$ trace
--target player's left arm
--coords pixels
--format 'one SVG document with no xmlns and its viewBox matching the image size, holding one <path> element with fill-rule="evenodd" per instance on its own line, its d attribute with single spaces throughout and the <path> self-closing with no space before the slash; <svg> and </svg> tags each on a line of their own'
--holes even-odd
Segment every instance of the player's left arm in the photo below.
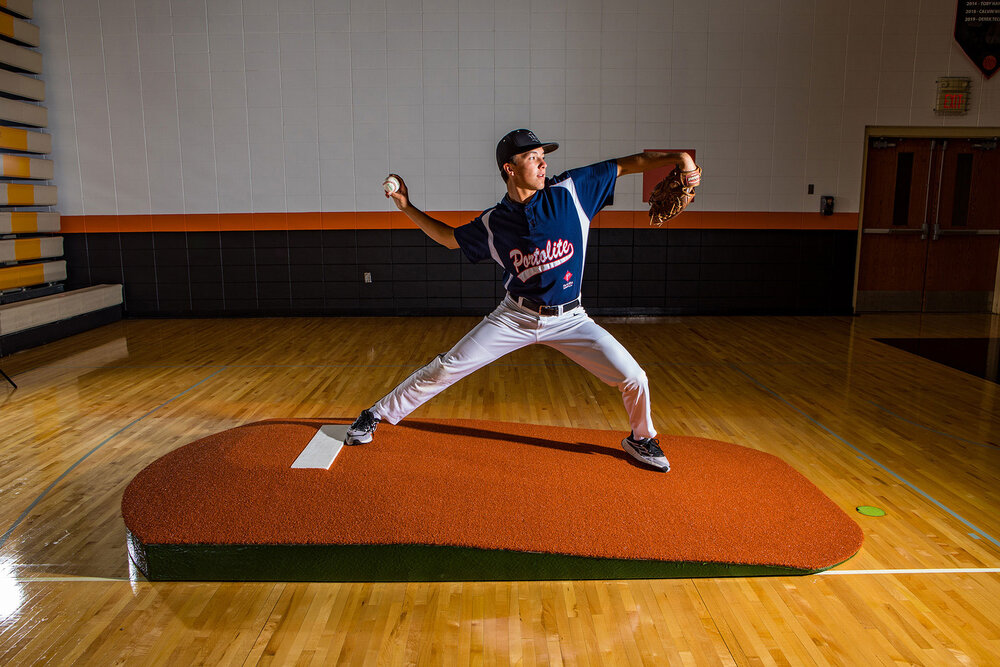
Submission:
<svg viewBox="0 0 1000 667">
<path fill-rule="evenodd" d="M 644 172 L 649 170 L 667 166 L 676 165 L 683 171 L 693 171 L 698 167 L 687 152 L 667 152 L 645 151 L 644 152 L 617 159 L 618 171 L 618 176 Z M 700 182 L 700 175 L 696 173 L 689 176 L 689 184 L 696 187 Z"/>
</svg>

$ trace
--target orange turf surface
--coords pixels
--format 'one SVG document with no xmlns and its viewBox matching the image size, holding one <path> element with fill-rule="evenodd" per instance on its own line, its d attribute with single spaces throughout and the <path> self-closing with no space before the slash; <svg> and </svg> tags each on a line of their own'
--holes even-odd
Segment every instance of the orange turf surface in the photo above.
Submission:
<svg viewBox="0 0 1000 667">
<path fill-rule="evenodd" d="M 329 471 L 289 468 L 320 426 L 352 420 L 281 419 L 255 423 L 217 433 L 170 452 L 140 472 L 125 490 L 122 506 L 126 527 L 144 544 L 419 544 L 627 559 L 751 564 L 821 570 L 847 560 L 861 548 L 862 529 L 807 479 L 775 456 L 729 443 L 686 436 L 659 436 L 672 468 L 667 474 L 640 466 L 620 449 L 620 432 L 471 420 L 407 420 L 398 425 L 381 424 L 371 444 L 343 448 Z"/>
</svg>

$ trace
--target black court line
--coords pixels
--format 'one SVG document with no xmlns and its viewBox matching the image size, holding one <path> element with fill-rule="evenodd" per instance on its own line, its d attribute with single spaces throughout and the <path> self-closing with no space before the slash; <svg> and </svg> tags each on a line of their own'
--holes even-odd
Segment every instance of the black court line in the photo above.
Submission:
<svg viewBox="0 0 1000 667">
<path fill-rule="evenodd" d="M 0 538 L 0 549 L 4 546 L 6 542 L 14 531 L 53 488 L 71 472 L 91 455 L 97 451 L 114 438 L 142 420 L 213 377 L 227 367 L 223 366 L 211 374 L 126 425 L 107 438 L 84 455 L 74 463 L 46 488 L 21 514 Z"/>
<path fill-rule="evenodd" d="M 900 420 L 912 425 L 939 435 L 980 447 L 995 449 L 1000 448 L 1000 445 L 980 442 L 972 440 L 932 428 L 906 418 L 868 399 L 862 399 L 869 403 L 880 410 Z"/>
</svg>

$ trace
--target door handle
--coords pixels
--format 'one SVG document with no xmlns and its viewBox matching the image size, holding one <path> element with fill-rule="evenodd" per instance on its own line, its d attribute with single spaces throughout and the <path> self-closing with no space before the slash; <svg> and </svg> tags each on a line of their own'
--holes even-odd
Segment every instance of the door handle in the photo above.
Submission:
<svg viewBox="0 0 1000 667">
<path fill-rule="evenodd" d="M 938 236 L 993 236 L 1000 235 L 1000 229 L 954 229 L 950 230 L 939 230 Z"/>
<path fill-rule="evenodd" d="M 921 234 L 921 238 L 925 238 L 927 230 L 925 224 L 922 229 L 912 229 L 904 228 L 900 229 L 882 228 L 866 228 L 862 230 L 864 234 L 883 235 L 896 235 Z"/>
</svg>

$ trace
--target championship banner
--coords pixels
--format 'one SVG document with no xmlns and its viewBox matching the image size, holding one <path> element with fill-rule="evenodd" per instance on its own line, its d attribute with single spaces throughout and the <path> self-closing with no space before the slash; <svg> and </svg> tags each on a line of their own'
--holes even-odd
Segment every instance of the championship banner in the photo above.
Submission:
<svg viewBox="0 0 1000 667">
<path fill-rule="evenodd" d="M 955 40 L 986 78 L 990 78 L 997 70 L 1000 53 L 1000 0 L 958 0 L 955 31 Z"/>
</svg>

